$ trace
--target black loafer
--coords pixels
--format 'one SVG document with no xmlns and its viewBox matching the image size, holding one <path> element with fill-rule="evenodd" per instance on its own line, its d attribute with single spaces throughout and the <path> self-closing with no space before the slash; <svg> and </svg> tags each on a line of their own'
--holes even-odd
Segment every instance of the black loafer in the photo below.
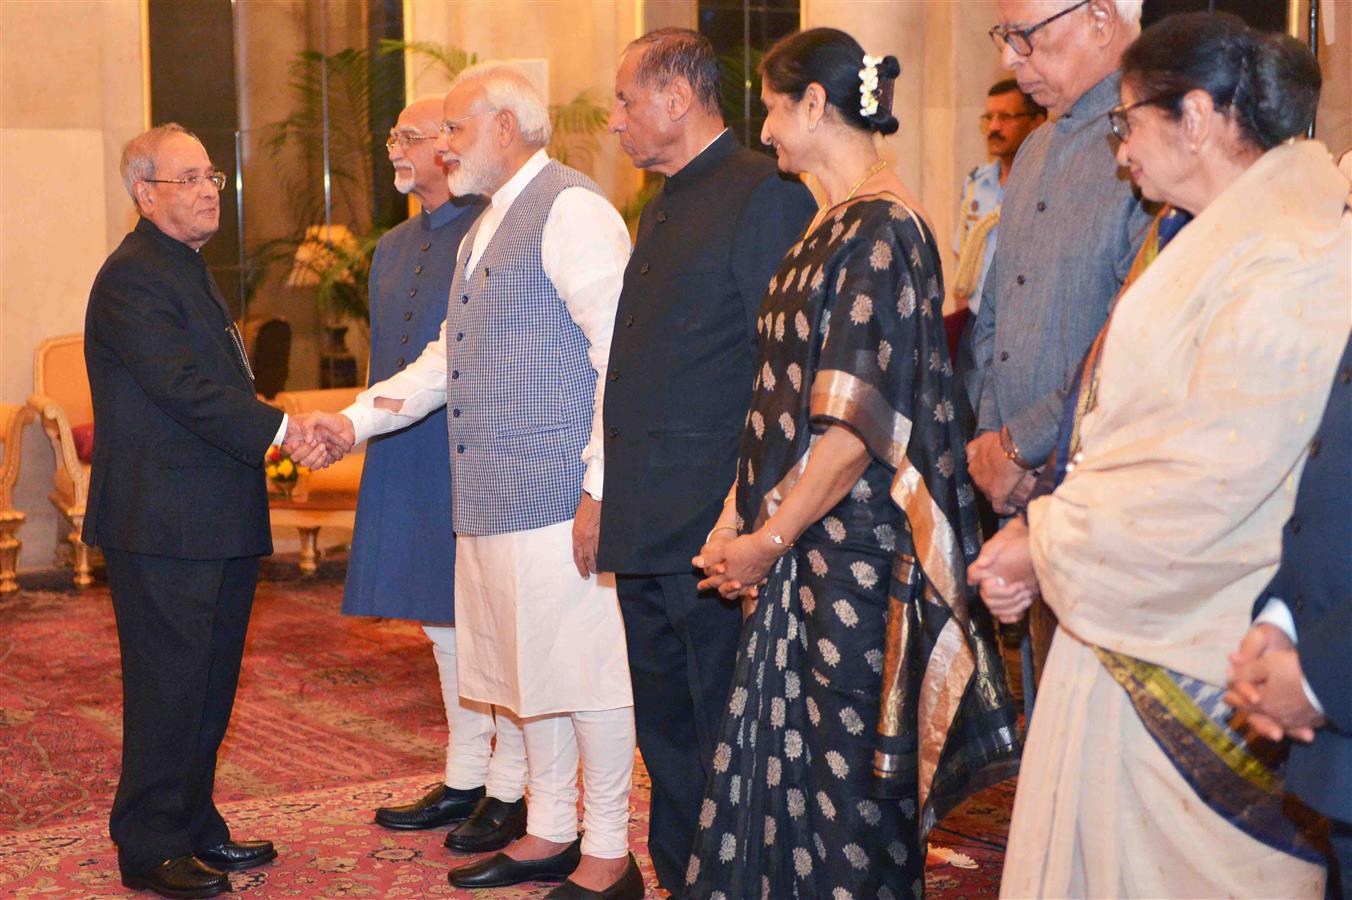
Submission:
<svg viewBox="0 0 1352 900">
<path fill-rule="evenodd" d="M 223 844 L 196 852 L 196 857 L 209 866 L 223 872 L 240 871 L 250 869 L 264 864 L 276 859 L 277 853 L 271 841 L 230 841 Z"/>
<path fill-rule="evenodd" d="M 627 866 L 622 876 L 601 892 L 581 887 L 570 880 L 565 882 L 545 895 L 545 900 L 643 900 L 646 890 L 644 881 L 635 857 L 630 852 Z"/>
<path fill-rule="evenodd" d="M 375 813 L 375 823 L 383 827 L 398 830 L 424 830 L 463 821 L 472 813 L 478 803 L 485 795 L 485 788 L 455 789 L 440 783 L 424 796 L 412 804 L 378 808 Z"/>
<path fill-rule="evenodd" d="M 454 887 L 465 889 L 504 887 L 530 881 L 562 881 L 575 871 L 581 861 L 580 842 L 579 838 L 558 854 L 535 860 L 516 860 L 502 853 L 450 870 L 448 877 L 449 883 Z"/>
<path fill-rule="evenodd" d="M 499 850 L 526 833 L 527 807 L 524 798 L 510 804 L 487 795 L 477 805 L 469 818 L 447 835 L 444 844 L 448 849 L 466 853 L 479 853 Z"/>
<path fill-rule="evenodd" d="M 231 890 L 230 882 L 225 874 L 217 869 L 209 866 L 193 855 L 187 855 L 165 861 L 149 871 L 137 874 L 122 873 L 122 882 L 125 887 L 134 890 L 149 890 L 161 896 L 178 900 L 190 900 L 213 897 Z"/>
</svg>

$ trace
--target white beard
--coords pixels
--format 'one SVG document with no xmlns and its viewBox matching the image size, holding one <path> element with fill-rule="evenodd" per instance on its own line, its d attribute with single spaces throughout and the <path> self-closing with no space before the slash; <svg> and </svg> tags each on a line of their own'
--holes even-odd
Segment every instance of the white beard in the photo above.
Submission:
<svg viewBox="0 0 1352 900">
<path fill-rule="evenodd" d="M 410 166 L 405 167 L 396 167 L 394 171 L 394 187 L 402 194 L 407 194 L 411 192 L 415 185 L 416 177 L 416 171 Z"/>
<path fill-rule="evenodd" d="M 494 156 L 482 134 L 479 140 L 468 153 L 459 158 L 459 165 L 447 173 L 447 184 L 453 196 L 488 195 L 502 184 L 505 167 L 501 160 Z"/>
</svg>

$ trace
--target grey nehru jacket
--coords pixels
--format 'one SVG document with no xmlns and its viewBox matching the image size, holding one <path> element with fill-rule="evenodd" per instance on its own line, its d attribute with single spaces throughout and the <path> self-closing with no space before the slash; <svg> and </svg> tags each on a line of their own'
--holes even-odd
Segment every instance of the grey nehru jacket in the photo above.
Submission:
<svg viewBox="0 0 1352 900">
<path fill-rule="evenodd" d="M 1068 114 L 1034 131 L 1022 145 L 1007 180 L 996 253 L 985 284 L 974 332 L 975 358 L 979 373 L 978 432 L 1006 427 L 1025 458 L 1040 463 L 1052 452 L 1067 384 L 1100 328 L 1143 240 L 1150 218 L 1134 193 L 1128 176 L 1115 162 L 1117 143 L 1105 114 L 1119 103 L 1119 74 L 1113 72 L 1078 99 Z"/>
</svg>

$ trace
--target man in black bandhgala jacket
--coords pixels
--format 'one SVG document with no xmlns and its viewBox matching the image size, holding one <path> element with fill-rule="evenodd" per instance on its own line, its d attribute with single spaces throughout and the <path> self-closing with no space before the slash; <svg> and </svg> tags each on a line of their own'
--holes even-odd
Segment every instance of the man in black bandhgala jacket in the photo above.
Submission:
<svg viewBox="0 0 1352 900">
<path fill-rule="evenodd" d="M 633 41 L 618 69 L 610 127 L 636 165 L 667 178 L 642 215 L 617 310 L 603 407 L 607 477 L 600 518 L 598 566 L 616 573 L 634 693 L 637 740 L 652 780 L 649 850 L 661 886 L 680 894 L 698 822 L 701 790 L 712 766 L 713 744 L 729 691 L 741 628 L 740 609 L 711 593 L 699 595 L 690 561 L 705 541 L 735 475 L 736 456 L 751 397 L 757 348 L 756 319 L 769 279 L 816 209 L 810 193 L 798 180 L 781 178 L 773 158 L 743 148 L 722 121 L 717 60 L 707 39 L 685 29 L 660 29 Z"/>
<path fill-rule="evenodd" d="M 121 651 L 124 696 L 122 772 L 109 822 L 124 885 L 175 897 L 208 897 L 230 890 L 224 871 L 250 868 L 276 858 L 267 841 L 235 842 L 212 800 L 217 752 L 231 713 L 260 556 L 272 553 L 263 459 L 272 442 L 283 443 L 301 465 L 325 462 L 323 450 L 301 440 L 302 426 L 256 398 L 243 342 L 198 251 L 218 228 L 220 193 L 224 180 L 197 139 L 177 125 L 164 125 L 134 138 L 123 150 L 121 174 L 142 218 L 100 269 L 91 293 L 86 320 L 85 353 L 95 416 L 95 452 L 82 540 L 104 550 Z"/>
</svg>

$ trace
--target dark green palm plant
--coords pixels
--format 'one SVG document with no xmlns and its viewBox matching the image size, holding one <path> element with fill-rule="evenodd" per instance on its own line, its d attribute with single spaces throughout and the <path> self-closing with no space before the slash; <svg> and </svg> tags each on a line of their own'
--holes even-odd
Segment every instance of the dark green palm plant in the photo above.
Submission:
<svg viewBox="0 0 1352 900">
<path fill-rule="evenodd" d="M 449 80 L 480 60 L 476 53 L 433 42 L 381 40 L 374 57 L 366 49 L 350 48 L 327 55 L 309 49 L 296 55 L 290 70 L 294 112 L 267 128 L 266 145 L 273 159 L 281 162 L 293 150 L 295 162 L 281 177 L 293 218 L 291 235 L 261 243 L 251 252 L 246 281 L 251 295 L 270 273 L 294 264 L 297 252 L 306 241 L 306 228 L 326 221 L 347 225 L 356 237 L 355 246 L 329 245 L 309 269 L 318 281 L 315 298 L 324 314 L 334 319 L 352 318 L 365 330 L 369 315 L 368 276 L 375 244 L 386 229 L 372 224 L 373 182 L 376 154 L 383 151 L 383 132 L 374 130 L 370 110 L 396 108 L 402 102 L 404 86 L 395 68 L 379 65 L 379 58 L 401 52 L 422 63 L 421 71 L 438 70 Z M 586 89 L 566 103 L 550 107 L 554 135 L 548 151 L 559 160 L 585 169 L 593 161 L 597 135 L 605 129 L 609 109 Z M 325 85 L 327 81 L 327 108 L 329 215 L 325 217 Z"/>
</svg>

